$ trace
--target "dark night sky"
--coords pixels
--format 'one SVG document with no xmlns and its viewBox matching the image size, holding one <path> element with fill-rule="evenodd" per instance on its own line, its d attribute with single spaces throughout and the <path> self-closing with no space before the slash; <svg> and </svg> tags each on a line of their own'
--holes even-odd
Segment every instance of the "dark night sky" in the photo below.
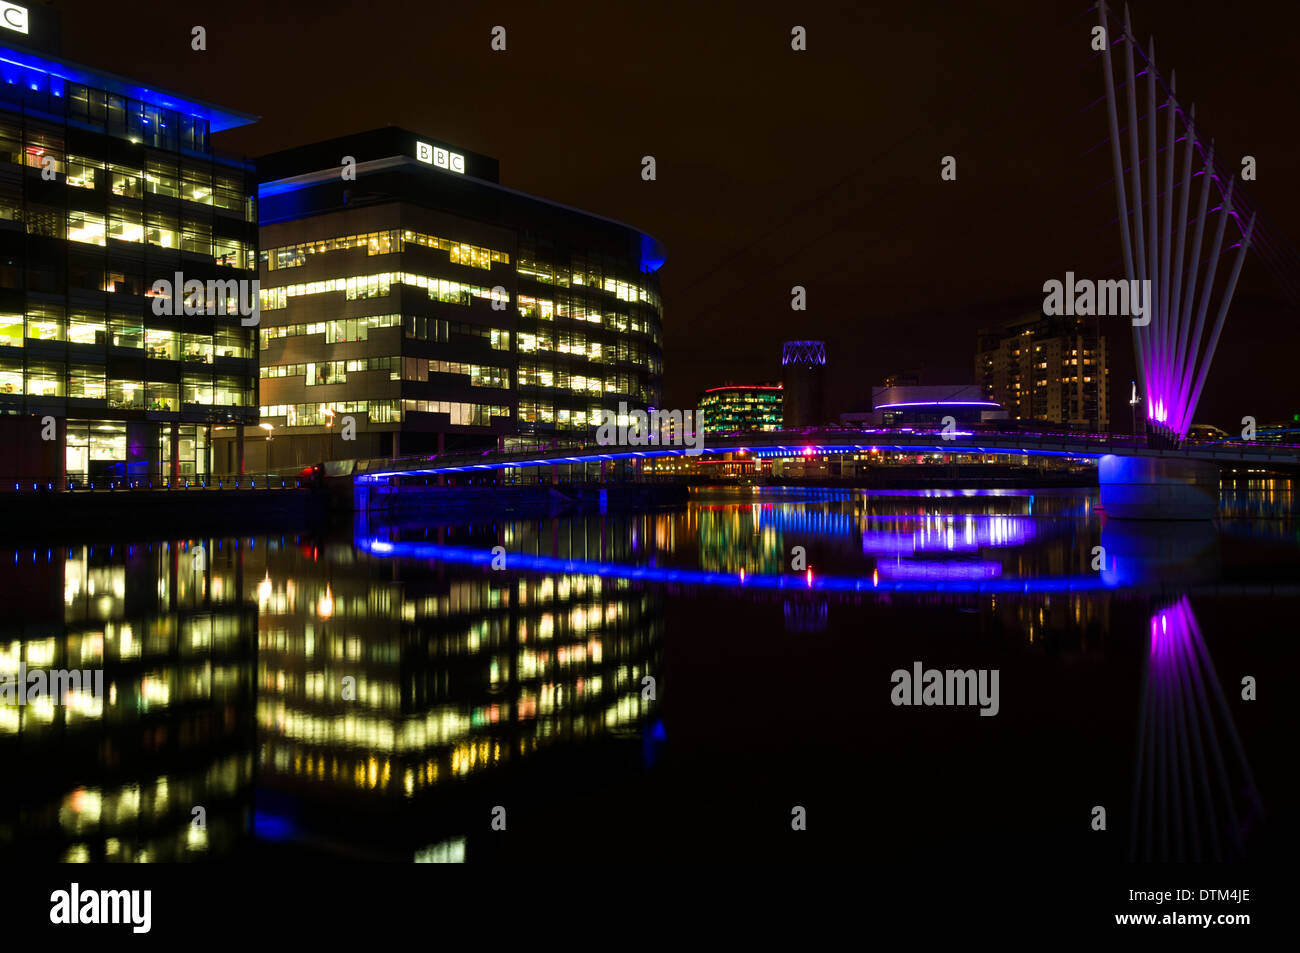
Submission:
<svg viewBox="0 0 1300 953">
<path fill-rule="evenodd" d="M 777 377 L 782 339 L 823 336 L 829 343 L 832 405 L 843 408 L 891 371 L 916 370 L 933 384 L 971 380 L 975 329 L 1018 312 L 1010 300 L 1041 301 L 1043 281 L 1066 273 L 1119 278 L 1121 266 L 1107 146 L 1080 157 L 1106 135 L 1101 73 L 1087 45 L 1096 16 L 1085 0 L 1007 0 L 997 3 L 492 3 L 226 2 L 200 5 L 60 0 L 67 57 L 263 116 L 260 124 L 215 137 L 218 148 L 250 156 L 392 122 L 500 159 L 503 184 L 635 224 L 665 241 L 665 405 L 690 407 L 703 387 Z M 1235 168 L 1242 154 L 1256 155 L 1260 177 L 1248 190 L 1293 242 L 1300 197 L 1295 187 L 1300 6 L 1250 4 L 1248 17 L 1220 1 L 1136 0 L 1132 12 L 1140 41 L 1155 33 L 1158 66 L 1177 69 L 1178 90 Z M 1247 413 L 1265 419 L 1300 410 L 1295 381 L 1296 316 L 1257 257 L 1247 263 L 1198 418 L 1226 425 Z M 1129 328 L 1112 317 L 1112 398 L 1122 409 L 1131 365 Z M 808 288 L 809 312 L 790 312 L 789 288 L 798 283 Z M 797 22 L 808 29 L 808 52 L 789 50 L 790 29 Z M 490 51 L 490 29 L 499 23 L 508 29 L 508 53 Z M 938 163 L 946 153 L 957 157 L 957 182 L 941 182 Z M 208 52 L 190 51 L 190 27 L 208 29 Z M 658 182 L 640 180 L 640 157 L 657 157 Z"/>
</svg>

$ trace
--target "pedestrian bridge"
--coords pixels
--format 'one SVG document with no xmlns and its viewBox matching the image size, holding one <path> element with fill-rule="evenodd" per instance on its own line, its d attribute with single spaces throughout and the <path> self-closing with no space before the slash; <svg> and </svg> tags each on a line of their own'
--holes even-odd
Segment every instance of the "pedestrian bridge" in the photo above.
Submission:
<svg viewBox="0 0 1300 953">
<path fill-rule="evenodd" d="M 1093 461 L 1109 456 L 1283 470 L 1300 469 L 1300 445 L 1260 441 L 1187 441 L 1175 448 L 1151 447 L 1143 439 L 1122 435 L 1075 433 L 969 431 L 945 434 L 938 431 L 812 429 L 719 436 L 706 435 L 698 448 L 668 444 L 638 447 L 586 445 L 560 448 L 546 446 L 509 452 L 485 451 L 355 461 L 349 471 L 357 483 L 384 482 L 394 478 L 459 474 L 537 467 L 556 467 L 685 456 L 706 458 L 729 454 L 762 459 L 881 451 L 1020 456 L 1045 456 Z"/>
</svg>

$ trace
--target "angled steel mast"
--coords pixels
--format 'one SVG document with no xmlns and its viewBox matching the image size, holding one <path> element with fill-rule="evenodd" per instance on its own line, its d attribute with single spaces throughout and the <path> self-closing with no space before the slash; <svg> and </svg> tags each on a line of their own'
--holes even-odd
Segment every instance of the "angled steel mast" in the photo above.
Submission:
<svg viewBox="0 0 1300 953">
<path fill-rule="evenodd" d="M 1232 205 L 1233 181 L 1229 180 L 1219 207 L 1209 209 L 1211 182 L 1215 178 L 1213 142 L 1204 153 L 1200 197 L 1191 250 L 1183 268 L 1194 157 L 1204 146 L 1197 133 L 1194 106 L 1189 114 L 1182 111 L 1172 81 L 1164 90 L 1166 156 L 1160 171 L 1154 40 L 1145 56 L 1145 156 L 1140 145 L 1139 88 L 1135 60 L 1136 47 L 1126 6 L 1123 29 L 1129 186 L 1125 186 L 1125 168 L 1106 1 L 1098 0 L 1099 22 L 1106 35 L 1102 61 L 1124 263 L 1129 281 L 1150 281 L 1149 323 L 1132 327 L 1141 390 L 1145 397 L 1148 435 L 1155 444 L 1174 446 L 1181 442 L 1190 427 L 1254 231 L 1254 213 L 1244 230 L 1207 339 L 1205 333 L 1228 218 L 1239 218 Z M 1218 212 L 1210 256 L 1202 263 L 1201 251 L 1207 215 Z M 1181 180 L 1174 179 L 1176 145 L 1180 138 L 1184 145 Z M 1176 218 L 1174 212 L 1175 192 L 1180 193 Z M 1145 198 L 1142 168 L 1146 164 Z M 1158 204 L 1163 194 L 1163 215 Z"/>
</svg>

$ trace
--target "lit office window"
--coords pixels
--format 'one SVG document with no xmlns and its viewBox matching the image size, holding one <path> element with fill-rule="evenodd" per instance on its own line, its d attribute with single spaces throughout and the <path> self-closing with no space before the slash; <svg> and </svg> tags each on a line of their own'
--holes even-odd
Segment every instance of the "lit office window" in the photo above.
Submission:
<svg viewBox="0 0 1300 953">
<path fill-rule="evenodd" d="M 107 328 L 105 319 L 102 314 L 96 314 L 73 312 L 69 317 L 67 338 L 69 342 L 87 344 L 105 344 L 107 339 Z"/>
<path fill-rule="evenodd" d="M 153 245 L 166 248 L 175 248 L 178 244 L 178 220 L 176 216 L 170 215 L 155 211 L 149 211 L 145 233 L 147 243 Z"/>
<path fill-rule="evenodd" d="M 67 166 L 66 184 L 72 187 L 88 189 L 95 189 L 100 178 L 103 174 L 104 165 L 102 161 L 69 155 Z"/>
<path fill-rule="evenodd" d="M 24 318 L 23 314 L 5 313 L 0 315 L 0 346 L 15 347 L 22 347 L 24 340 Z"/>
<path fill-rule="evenodd" d="M 142 173 L 140 169 L 122 165 L 112 164 L 109 172 L 110 190 L 114 195 L 131 198 L 141 198 L 143 193 L 141 182 Z"/>
<path fill-rule="evenodd" d="M 11 358 L 1 358 L 0 363 L 0 394 L 14 395 L 23 393 L 24 383 L 23 365 L 21 359 Z"/>
<path fill-rule="evenodd" d="M 68 388 L 67 395 L 71 398 L 94 399 L 104 400 L 106 396 L 106 378 L 104 366 L 86 365 L 72 365 L 68 371 Z"/>
<path fill-rule="evenodd" d="M 65 316 L 62 308 L 51 305 L 44 305 L 31 308 L 27 315 L 27 339 L 64 341 L 64 334 Z"/>
<path fill-rule="evenodd" d="M 29 365 L 26 375 L 26 393 L 30 395 L 45 396 L 64 396 L 64 367 L 61 363 L 49 362 L 35 362 Z"/>
<path fill-rule="evenodd" d="M 145 345 L 142 319 L 138 316 L 114 313 L 110 321 L 110 346 L 119 348 L 142 349 Z"/>
<path fill-rule="evenodd" d="M 88 244 L 104 244 L 104 217 L 93 212 L 68 212 L 68 242 L 82 242 Z"/>
<path fill-rule="evenodd" d="M 134 243 L 141 243 L 144 239 L 144 230 L 142 212 L 138 209 L 111 207 L 109 214 L 109 226 L 108 235 L 110 239 Z"/>
<path fill-rule="evenodd" d="M 107 388 L 109 407 L 113 409 L 145 409 L 145 386 L 143 381 L 114 379 L 108 381 Z"/>
<path fill-rule="evenodd" d="M 166 196 L 175 197 L 180 197 L 180 188 L 177 176 L 177 168 L 175 163 L 152 159 L 147 160 L 145 179 L 145 190 L 150 193 Z"/>
</svg>

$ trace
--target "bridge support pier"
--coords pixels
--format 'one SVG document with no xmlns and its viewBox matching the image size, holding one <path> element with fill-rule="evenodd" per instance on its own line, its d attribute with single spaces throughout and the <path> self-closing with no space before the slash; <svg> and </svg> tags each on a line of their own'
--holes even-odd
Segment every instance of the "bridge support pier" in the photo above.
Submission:
<svg viewBox="0 0 1300 953">
<path fill-rule="evenodd" d="M 1211 520 L 1218 514 L 1220 474 L 1217 465 L 1203 461 L 1169 458 L 1107 455 L 1098 460 L 1101 505 L 1108 518 L 1126 520 Z"/>
</svg>

